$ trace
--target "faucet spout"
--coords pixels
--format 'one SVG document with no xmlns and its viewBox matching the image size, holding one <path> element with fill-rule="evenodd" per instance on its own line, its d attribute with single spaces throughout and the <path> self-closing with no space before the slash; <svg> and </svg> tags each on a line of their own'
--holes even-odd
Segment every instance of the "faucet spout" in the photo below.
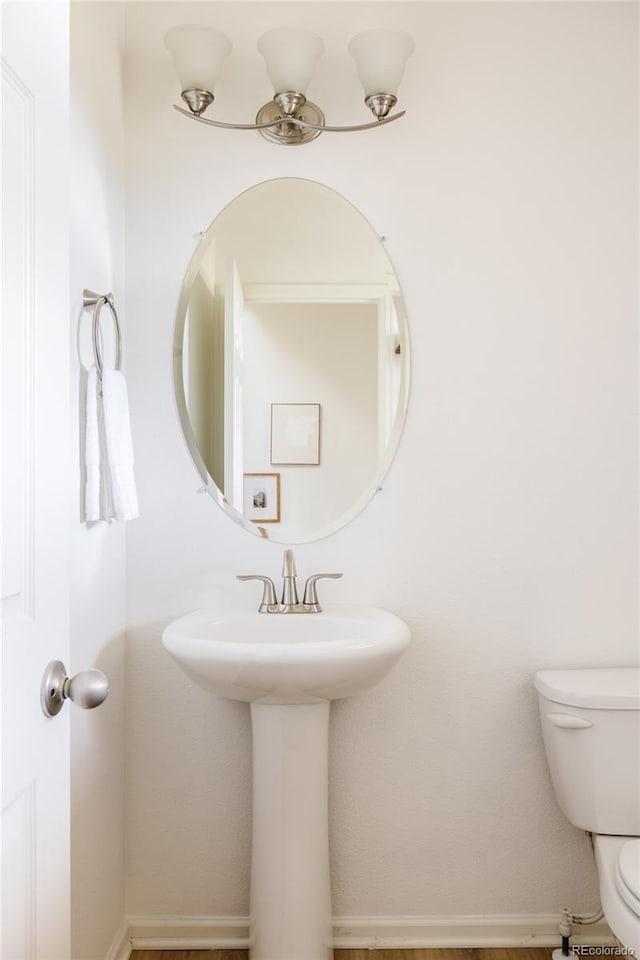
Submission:
<svg viewBox="0 0 640 960">
<path fill-rule="evenodd" d="M 299 603 L 296 580 L 297 574 L 294 552 L 292 549 L 287 549 L 284 553 L 282 573 L 283 581 L 282 597 L 281 601 L 282 605 L 290 607 Z"/>
<path fill-rule="evenodd" d="M 296 577 L 297 573 L 294 550 L 290 549 L 284 550 L 282 574 L 283 577 Z"/>
</svg>

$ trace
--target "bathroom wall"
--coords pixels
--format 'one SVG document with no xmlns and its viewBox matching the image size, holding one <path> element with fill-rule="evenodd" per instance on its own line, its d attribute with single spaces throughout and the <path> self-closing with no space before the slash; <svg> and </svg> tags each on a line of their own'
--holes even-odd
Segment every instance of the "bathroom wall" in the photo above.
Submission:
<svg viewBox="0 0 640 960">
<path fill-rule="evenodd" d="M 119 46 L 123 22 L 123 5 L 116 2 L 71 2 L 71 106 L 72 166 L 70 172 L 72 214 L 71 259 L 71 424 L 74 485 L 71 494 L 72 565 L 71 570 L 71 659 L 67 665 L 71 673 L 95 666 L 110 677 L 111 690 L 107 701 L 96 711 L 71 710 L 72 781 L 71 786 L 72 857 L 72 960 L 103 960 L 118 939 L 124 918 L 124 693 L 125 529 L 123 524 L 82 523 L 84 472 L 82 468 L 84 424 L 83 410 L 88 366 L 93 362 L 90 312 L 82 309 L 82 288 L 114 293 L 120 321 L 125 328 L 124 291 L 124 134 Z M 105 360 L 112 363 L 114 343 L 109 313 L 102 312 Z"/>
<path fill-rule="evenodd" d="M 385 241 L 405 296 L 411 333 L 413 378 L 405 434 L 382 490 L 349 526 L 329 538 L 297 549 L 299 571 L 343 570 L 344 580 L 324 585 L 325 600 L 368 602 L 388 607 L 409 621 L 414 642 L 403 660 L 379 688 L 333 706 L 330 786 L 334 914 L 370 925 L 389 917 L 428 922 L 483 916 L 498 926 L 522 921 L 525 933 L 564 905 L 587 912 L 596 905 L 595 872 L 583 837 L 564 820 L 553 799 L 539 733 L 531 675 L 539 667 L 632 663 L 638 659 L 636 466 L 638 197 L 637 5 L 622 3 L 128 3 L 126 17 L 127 352 L 141 518 L 127 528 L 128 650 L 129 691 L 127 729 L 128 912 L 139 919 L 246 917 L 249 867 L 250 735 L 246 706 L 212 698 L 189 682 L 163 652 L 160 633 L 169 618 L 218 599 L 258 604 L 253 586 L 234 582 L 236 572 L 280 572 L 281 548 L 238 529 L 198 489 L 200 484 L 180 432 L 171 385 L 173 321 L 182 277 L 201 231 L 234 196 L 263 179 L 288 176 L 320 180 L 354 202 Z M 213 114 L 226 121 L 249 121 L 271 92 L 254 42 L 263 30 L 284 22 L 320 32 L 329 49 L 309 90 L 333 123 L 368 119 L 345 47 L 350 35 L 369 26 L 394 25 L 412 32 L 418 45 L 401 90 L 402 121 L 369 133 L 324 136 L 302 148 L 282 149 L 250 133 L 206 129 L 172 111 L 179 94 L 161 37 L 170 25 L 203 21 L 226 31 L 235 45 L 217 89 Z"/>
</svg>

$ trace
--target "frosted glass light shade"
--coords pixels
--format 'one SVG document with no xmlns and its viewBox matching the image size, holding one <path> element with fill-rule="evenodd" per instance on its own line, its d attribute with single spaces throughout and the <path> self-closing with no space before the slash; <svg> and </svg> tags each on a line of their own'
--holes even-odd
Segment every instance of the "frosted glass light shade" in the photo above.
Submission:
<svg viewBox="0 0 640 960">
<path fill-rule="evenodd" d="M 407 59 L 411 56 L 415 48 L 415 42 L 409 35 L 399 31 L 380 29 L 363 32 L 353 37 L 348 44 L 348 50 L 355 59 L 359 77 L 366 97 L 378 94 L 389 94 L 395 96 L 404 74 Z"/>
<path fill-rule="evenodd" d="M 213 93 L 224 60 L 232 49 L 230 41 L 223 33 L 214 29 L 198 25 L 184 25 L 173 28 L 165 35 L 164 42 L 174 59 L 174 64 L 182 91 L 199 89 Z"/>
<path fill-rule="evenodd" d="M 265 60 L 269 77 L 276 93 L 293 92 L 305 94 L 313 73 L 314 66 L 324 51 L 324 45 L 321 39 L 312 33 L 291 29 L 283 28 L 269 31 L 260 37 L 257 46 Z"/>
</svg>

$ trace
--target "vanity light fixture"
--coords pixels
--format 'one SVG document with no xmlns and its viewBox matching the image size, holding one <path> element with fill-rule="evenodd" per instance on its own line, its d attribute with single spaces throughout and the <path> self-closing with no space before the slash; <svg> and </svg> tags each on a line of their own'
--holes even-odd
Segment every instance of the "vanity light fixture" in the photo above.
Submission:
<svg viewBox="0 0 640 960">
<path fill-rule="evenodd" d="M 400 118 L 406 111 L 390 114 L 397 101 L 397 90 L 403 76 L 407 59 L 414 52 L 414 39 L 401 31 L 382 29 L 369 30 L 352 38 L 347 47 L 355 60 L 359 77 L 365 93 L 365 102 L 376 118 L 374 122 L 348 126 L 327 126 L 322 110 L 305 96 L 316 63 L 324 51 L 323 41 L 313 33 L 286 28 L 270 30 L 259 39 L 257 47 L 265 60 L 268 74 L 274 89 L 274 98 L 258 110 L 254 124 L 226 123 L 201 116 L 214 99 L 214 90 L 224 60 L 232 50 L 227 36 L 215 29 L 197 25 L 185 25 L 172 28 L 164 38 L 165 45 L 172 54 L 182 91 L 181 95 L 189 110 L 173 105 L 177 111 L 199 122 L 221 128 L 258 130 L 262 136 L 273 142 L 286 145 L 297 145 L 311 141 L 324 132 L 347 132 L 374 128 Z"/>
</svg>

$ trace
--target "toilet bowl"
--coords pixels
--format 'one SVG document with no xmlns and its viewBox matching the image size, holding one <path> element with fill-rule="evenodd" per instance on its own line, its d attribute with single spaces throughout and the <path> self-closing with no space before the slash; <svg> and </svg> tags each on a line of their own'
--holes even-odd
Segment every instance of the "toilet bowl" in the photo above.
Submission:
<svg viewBox="0 0 640 960">
<path fill-rule="evenodd" d="M 640 958 L 640 941 L 638 934 L 640 923 L 640 839 L 600 835 L 595 835 L 594 840 L 596 860 L 598 870 L 600 894 L 603 910 L 611 929 L 622 944 L 635 950 L 635 955 Z"/>
<path fill-rule="evenodd" d="M 545 749 L 557 801 L 570 822 L 593 835 L 602 907 L 610 928 L 620 943 L 640 959 L 640 667 L 539 671 L 535 677 Z"/>
</svg>

